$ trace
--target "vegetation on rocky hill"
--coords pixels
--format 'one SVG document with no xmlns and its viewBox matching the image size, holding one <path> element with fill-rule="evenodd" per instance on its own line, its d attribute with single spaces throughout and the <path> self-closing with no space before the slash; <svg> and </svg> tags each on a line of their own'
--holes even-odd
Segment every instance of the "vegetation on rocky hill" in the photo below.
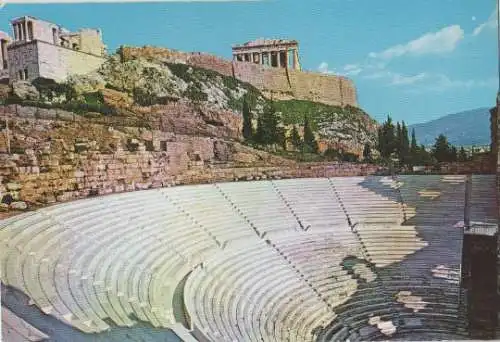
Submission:
<svg viewBox="0 0 500 342">
<path fill-rule="evenodd" d="M 365 144 L 376 145 L 376 122 L 360 109 L 348 106 L 340 107 L 299 100 L 275 101 L 267 100 L 258 89 L 251 85 L 213 71 L 184 64 L 157 62 L 136 59 L 123 62 L 118 55 L 111 55 L 98 71 L 90 74 L 70 77 L 64 85 L 45 79 L 35 80 L 32 85 L 25 82 L 17 82 L 5 102 L 16 103 L 45 108 L 59 108 L 90 117 L 98 115 L 132 117 L 145 121 L 158 119 L 149 108 L 181 102 L 193 109 L 167 120 L 183 120 L 187 126 L 214 125 L 235 130 L 241 137 L 243 126 L 235 128 L 233 123 L 223 122 L 231 119 L 223 116 L 213 119 L 214 113 L 222 112 L 234 114 L 242 122 L 242 114 L 244 107 L 249 111 L 246 124 L 251 122 L 256 135 L 251 139 L 258 149 L 270 144 L 276 145 L 273 151 L 283 150 L 281 154 L 286 154 L 293 128 L 299 127 L 300 135 L 308 142 L 301 145 L 291 144 L 292 152 L 299 151 L 313 154 L 326 149 L 340 149 L 342 153 L 353 152 L 360 154 Z M 192 121 L 188 116 L 199 115 L 204 120 Z M 260 123 L 273 123 L 273 127 L 267 128 Z"/>
</svg>

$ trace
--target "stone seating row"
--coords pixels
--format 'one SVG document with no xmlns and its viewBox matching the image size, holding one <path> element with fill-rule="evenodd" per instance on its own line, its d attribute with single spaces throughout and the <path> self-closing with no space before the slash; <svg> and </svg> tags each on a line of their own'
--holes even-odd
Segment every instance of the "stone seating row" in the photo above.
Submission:
<svg viewBox="0 0 500 342">
<path fill-rule="evenodd" d="M 301 179 L 272 181 L 272 183 L 293 214 L 297 216 L 305 227 L 312 230 L 317 230 L 323 227 L 331 227 L 337 225 L 345 225 L 347 222 L 347 218 L 327 178 L 320 178 L 316 179 Z"/>
<path fill-rule="evenodd" d="M 335 315 L 319 295 L 308 286 L 308 282 L 286 262 L 280 254 L 267 245 L 251 250 L 250 246 L 246 251 L 235 251 L 233 255 L 226 255 L 227 249 L 219 260 L 210 260 L 204 267 L 206 274 L 200 267 L 189 277 L 185 292 L 188 308 L 194 320 L 212 339 L 260 341 L 261 339 L 272 341 L 294 340 L 299 341 L 308 341 L 314 339 L 310 330 L 318 324 L 326 325 Z M 214 312 L 213 306 L 217 303 L 223 307 L 227 314 L 233 316 L 225 318 L 216 316 L 224 315 L 224 312 Z M 213 327 L 219 327 L 218 335 L 214 335 Z M 204 298 L 196 298 L 204 294 Z M 311 247 L 306 244 L 303 248 Z M 245 323 L 245 328 L 240 326 Z"/>
<path fill-rule="evenodd" d="M 92 219 L 90 225 L 75 215 L 69 216 L 67 210 L 57 211 L 52 206 L 49 212 L 40 211 L 35 215 L 28 215 L 23 229 L 23 220 L 19 220 L 11 225 L 2 224 L 2 243 L 6 248 L 2 250 L 2 280 L 28 294 L 33 302 L 44 311 L 85 332 L 94 332 L 108 329 L 105 318 L 110 318 L 118 325 L 129 326 L 134 324 L 131 314 L 156 326 L 164 326 L 171 320 L 162 313 L 169 312 L 172 292 L 159 292 L 158 288 L 168 279 L 175 284 L 182 278 L 183 274 L 173 277 L 184 263 L 190 265 L 185 273 L 198 262 L 195 258 L 200 253 L 217 247 L 204 231 L 195 225 L 184 215 L 165 205 L 147 208 L 147 202 L 142 206 L 136 202 L 135 208 L 121 212 L 119 217 L 107 213 L 100 216 L 100 220 Z M 165 267 L 172 266 L 173 260 L 181 260 L 171 272 L 155 273 Z M 148 219 L 140 220 L 140 212 Z M 182 252 L 182 258 L 174 258 Z M 91 215 L 83 214 L 84 218 Z"/>
</svg>

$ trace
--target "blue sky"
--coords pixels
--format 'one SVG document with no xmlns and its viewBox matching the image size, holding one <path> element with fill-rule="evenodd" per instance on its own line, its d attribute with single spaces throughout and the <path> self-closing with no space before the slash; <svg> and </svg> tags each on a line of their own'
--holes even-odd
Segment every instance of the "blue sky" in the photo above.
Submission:
<svg viewBox="0 0 500 342">
<path fill-rule="evenodd" d="M 194 2 L 67 4 L 9 4 L 7 0 L 7 4 L 0 12 L 0 29 L 10 33 L 9 20 L 14 17 L 27 14 L 58 23 L 72 31 L 82 27 L 100 27 L 105 41 L 111 52 L 121 45 L 157 45 L 188 51 L 203 51 L 229 58 L 231 54 L 231 45 L 262 37 L 298 39 L 300 43 L 301 62 L 304 69 L 321 72 L 343 74 L 353 79 L 357 86 L 360 106 L 380 122 L 390 113 L 395 120 L 404 120 L 409 124 L 427 121 L 447 114 L 469 109 L 494 105 L 498 87 L 496 21 L 494 13 L 496 0 L 420 0 L 416 1 L 386 0 L 271 0 L 244 2 Z"/>
</svg>

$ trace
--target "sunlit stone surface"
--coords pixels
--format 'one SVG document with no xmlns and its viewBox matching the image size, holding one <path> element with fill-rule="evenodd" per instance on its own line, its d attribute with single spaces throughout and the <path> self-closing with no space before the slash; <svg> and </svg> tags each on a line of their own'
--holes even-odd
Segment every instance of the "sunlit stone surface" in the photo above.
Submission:
<svg viewBox="0 0 500 342">
<path fill-rule="evenodd" d="M 460 306 L 459 276 L 461 255 L 462 229 L 455 225 L 463 219 L 464 183 L 460 177 L 432 176 L 400 176 L 394 180 L 389 177 L 366 177 L 299 179 L 186 186 L 105 196 L 48 207 L 0 222 L 0 254 L 2 282 L 27 294 L 33 304 L 47 314 L 83 332 L 96 333 L 118 327 L 133 327 L 142 322 L 158 328 L 170 328 L 179 323 L 212 341 L 345 341 L 399 339 L 422 336 L 464 338 L 467 334 Z M 473 176 L 474 205 L 472 220 L 493 223 L 496 213 L 486 199 L 494 189 L 494 176 Z"/>
</svg>

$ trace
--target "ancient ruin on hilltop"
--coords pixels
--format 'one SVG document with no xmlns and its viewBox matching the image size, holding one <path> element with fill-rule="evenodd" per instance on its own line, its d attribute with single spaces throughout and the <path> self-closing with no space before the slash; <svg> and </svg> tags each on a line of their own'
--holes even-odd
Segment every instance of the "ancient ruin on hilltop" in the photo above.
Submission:
<svg viewBox="0 0 500 342">
<path fill-rule="evenodd" d="M 259 39 L 232 47 L 233 60 L 226 59 L 203 53 L 188 53 L 162 48 L 145 47 L 141 48 L 130 47 L 119 49 L 125 59 L 158 57 L 171 63 L 182 63 L 218 72 L 226 76 L 230 76 L 252 85 L 259 89 L 266 97 L 281 100 L 295 99 L 323 103 L 329 105 L 358 107 L 356 89 L 353 81 L 344 77 L 302 70 L 299 59 L 299 44 L 296 40 L 274 39 Z M 96 70 L 105 62 L 107 55 L 100 29 L 81 29 L 77 32 L 72 32 L 56 24 L 30 16 L 22 16 L 11 21 L 13 38 L 4 32 L 0 32 L 0 80 L 12 82 L 19 80 L 32 81 L 40 77 L 54 80 L 59 82 L 64 81 L 71 75 L 84 75 Z"/>
<path fill-rule="evenodd" d="M 301 70 L 299 61 L 298 44 L 297 40 L 269 39 L 259 39 L 240 45 L 233 46 L 233 59 L 237 61 L 251 62 L 257 64 L 274 67 L 286 68 L 296 70 Z"/>
<path fill-rule="evenodd" d="M 105 61 L 106 53 L 106 47 L 102 40 L 102 32 L 98 29 L 82 29 L 77 32 L 71 32 L 59 25 L 30 16 L 22 16 L 11 21 L 14 40 L 6 32 L 0 32 L 0 79 L 8 79 L 11 83 L 17 80 L 26 80 L 31 81 L 39 77 L 53 79 L 57 81 L 62 81 L 72 74 L 85 74 L 96 69 Z"/>
</svg>

